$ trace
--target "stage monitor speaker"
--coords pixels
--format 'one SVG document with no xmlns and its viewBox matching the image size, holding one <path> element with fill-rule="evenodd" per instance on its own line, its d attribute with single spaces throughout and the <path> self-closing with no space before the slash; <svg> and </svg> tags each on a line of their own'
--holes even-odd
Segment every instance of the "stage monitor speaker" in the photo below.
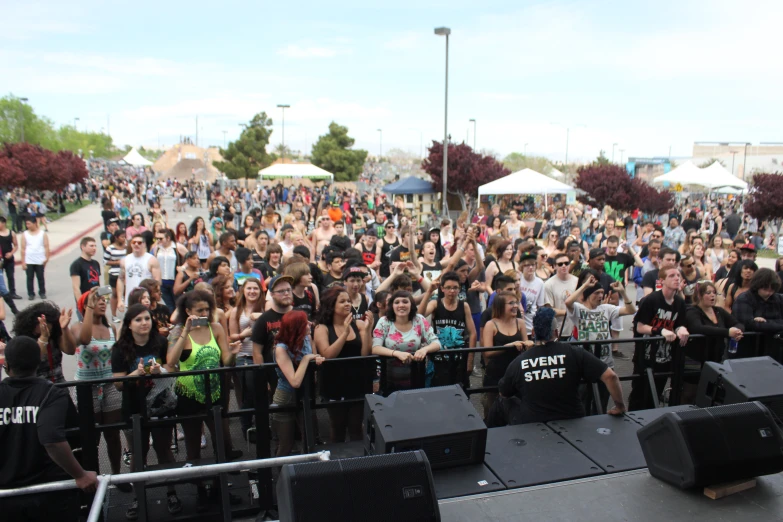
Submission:
<svg viewBox="0 0 783 522">
<path fill-rule="evenodd" d="M 704 365 L 699 383 L 696 404 L 701 407 L 707 407 L 728 404 L 734 404 L 755 401 L 763 402 L 778 418 L 783 418 L 783 366 L 772 358 L 766 356 L 760 357 L 728 360 L 723 363 L 708 362 Z"/>
<path fill-rule="evenodd" d="M 353 458 L 319 462 L 284 465 L 278 480 L 277 491 L 280 522 L 320 522 L 324 521 L 363 522 L 370 520 L 374 522 L 424 522 L 441 521 L 429 462 L 423 452 L 415 451 L 385 455 Z"/>
<path fill-rule="evenodd" d="M 382 454 L 418 450 L 425 451 L 433 470 L 483 462 L 486 445 L 487 429 L 479 414 L 459 385 L 446 386 L 393 392 L 387 398 L 369 394 L 365 396 L 364 425 L 365 448 L 368 454 Z"/>
<path fill-rule="evenodd" d="M 681 488 L 699 487 L 775 473 L 783 471 L 783 438 L 769 409 L 759 402 L 752 402 L 667 413 L 639 430 L 637 434 L 650 474 L 666 482 Z"/>
</svg>

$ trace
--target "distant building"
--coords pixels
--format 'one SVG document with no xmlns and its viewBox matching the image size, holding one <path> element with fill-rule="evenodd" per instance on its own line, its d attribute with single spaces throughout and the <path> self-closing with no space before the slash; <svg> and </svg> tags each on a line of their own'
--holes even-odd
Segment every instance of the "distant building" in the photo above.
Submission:
<svg viewBox="0 0 783 522">
<path fill-rule="evenodd" d="M 654 157 L 650 158 L 634 157 L 629 157 L 626 164 L 626 170 L 631 178 L 639 178 L 646 182 L 651 183 L 655 177 L 668 173 L 671 169 L 670 159 L 665 157 Z"/>
<path fill-rule="evenodd" d="M 721 160 L 725 167 L 736 176 L 742 179 L 749 179 L 754 172 L 783 172 L 783 142 L 762 142 L 756 145 L 744 142 L 694 142 L 692 163 L 699 165 L 712 158 Z"/>
</svg>

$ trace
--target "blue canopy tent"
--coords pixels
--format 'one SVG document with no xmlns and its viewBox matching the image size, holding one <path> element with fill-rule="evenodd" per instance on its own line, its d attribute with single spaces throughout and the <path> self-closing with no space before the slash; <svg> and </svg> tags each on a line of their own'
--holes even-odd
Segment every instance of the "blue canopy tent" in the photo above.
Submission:
<svg viewBox="0 0 783 522">
<path fill-rule="evenodd" d="M 436 193 L 432 184 L 420 178 L 411 176 L 385 186 L 381 189 L 386 193 L 398 195 L 419 194 Z"/>
</svg>

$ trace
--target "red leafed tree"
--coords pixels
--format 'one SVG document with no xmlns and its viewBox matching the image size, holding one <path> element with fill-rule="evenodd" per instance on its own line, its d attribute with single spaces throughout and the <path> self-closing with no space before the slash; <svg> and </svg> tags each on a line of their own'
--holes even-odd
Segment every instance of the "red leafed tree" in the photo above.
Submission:
<svg viewBox="0 0 783 522">
<path fill-rule="evenodd" d="M 640 178 L 636 178 L 631 181 L 635 187 L 635 191 L 637 206 L 644 213 L 656 215 L 664 213 L 674 207 L 674 198 L 673 194 L 666 190 L 659 190 L 639 179 Z"/>
<path fill-rule="evenodd" d="M 758 220 L 770 220 L 783 218 L 783 175 L 780 173 L 760 173 L 754 175 L 751 184 L 749 194 L 744 207 L 746 212 Z M 777 232 L 780 237 L 780 226 Z"/>
<path fill-rule="evenodd" d="M 25 174 L 18 160 L 9 157 L 0 151 L 0 187 L 9 188 L 13 188 L 25 185 Z"/>
<path fill-rule="evenodd" d="M 68 184 L 75 180 L 79 173 L 78 166 L 74 160 L 79 159 L 69 152 L 56 154 L 39 146 L 28 143 L 15 143 L 5 147 L 4 152 L 7 159 L 15 161 L 24 174 L 24 181 L 22 186 L 31 190 L 44 190 L 59 191 L 65 188 Z M 84 169 L 83 163 L 80 168 Z"/>
<path fill-rule="evenodd" d="M 509 170 L 491 156 L 485 156 L 475 153 L 471 147 L 465 144 L 456 144 L 450 143 L 448 150 L 448 193 L 459 195 L 465 208 L 466 195 L 474 199 L 477 195 L 478 187 L 511 173 Z M 432 141 L 428 156 L 422 163 L 422 169 L 431 176 L 435 191 L 442 191 L 443 183 L 443 146 L 441 142 Z"/>
<path fill-rule="evenodd" d="M 585 193 L 576 198 L 583 203 L 601 207 L 605 205 L 609 205 L 616 210 L 631 211 L 638 207 L 638 199 L 636 195 L 636 187 L 624 168 L 616 165 L 608 164 L 594 164 L 579 167 L 577 171 L 578 175 L 575 181 L 576 187 Z"/>
<path fill-rule="evenodd" d="M 67 178 L 69 183 L 79 183 L 88 177 L 88 172 L 84 161 L 70 151 L 62 150 L 56 154 L 58 162 L 62 169 L 64 169 L 63 174 Z"/>
</svg>

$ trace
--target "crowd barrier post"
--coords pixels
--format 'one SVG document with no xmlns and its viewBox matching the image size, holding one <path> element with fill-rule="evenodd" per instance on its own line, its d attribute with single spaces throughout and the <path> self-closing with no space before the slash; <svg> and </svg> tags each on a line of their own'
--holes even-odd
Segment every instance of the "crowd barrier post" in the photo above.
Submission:
<svg viewBox="0 0 783 522">
<path fill-rule="evenodd" d="M 314 427 L 312 423 L 313 419 L 312 410 L 313 386 L 315 370 L 315 364 L 309 364 L 299 392 L 295 395 L 301 400 L 302 406 L 302 423 L 304 432 L 302 437 L 303 453 L 309 453 L 315 445 Z"/>
<path fill-rule="evenodd" d="M 212 418 L 214 425 L 215 441 L 213 441 L 215 445 L 216 463 L 220 464 L 227 462 L 225 451 L 225 434 L 223 433 L 222 412 L 222 407 L 219 405 L 214 405 L 211 410 Z M 220 490 L 221 505 L 222 517 L 224 522 L 231 522 L 231 509 L 229 495 L 228 480 L 225 472 L 218 473 L 218 482 Z M 209 382 L 209 375 L 206 375 L 206 381 Z M 207 401 L 209 401 L 209 395 L 207 395 Z"/>
<path fill-rule="evenodd" d="M 423 361 L 413 361 L 410 363 L 411 377 L 411 388 L 416 389 L 420 389 L 425 387 L 425 382 L 426 368 L 427 358 Z"/>
<path fill-rule="evenodd" d="M 133 447 L 132 472 L 140 472 L 144 471 L 143 437 L 143 431 L 142 427 L 143 415 L 146 415 L 146 407 L 141 407 L 141 414 L 137 413 L 132 415 L 132 443 Z M 140 481 L 133 484 L 134 492 L 137 498 L 138 510 L 138 520 L 141 522 L 146 522 L 148 517 L 147 510 L 147 503 L 145 481 Z M 141 389 L 142 385 L 137 388 Z M 142 401 L 141 404 L 146 404 Z"/>
<path fill-rule="evenodd" d="M 98 450 L 100 439 L 100 434 L 96 427 L 95 416 L 93 408 L 92 389 L 92 384 L 76 384 L 77 407 L 79 415 L 79 435 L 81 451 L 81 463 L 84 469 L 99 471 L 99 465 Z M 111 383 L 104 386 L 115 386 Z"/>
<path fill-rule="evenodd" d="M 676 406 L 680 404 L 682 392 L 685 363 L 685 346 L 681 346 L 678 341 L 675 341 L 672 352 L 673 360 L 673 374 L 671 378 L 671 393 L 670 391 L 668 406 Z"/>
<path fill-rule="evenodd" d="M 250 370 L 245 371 L 253 371 L 255 413 L 254 425 L 256 430 L 256 459 L 262 459 L 271 458 L 270 423 L 269 408 L 267 369 L 263 366 L 257 366 Z M 271 468 L 259 468 L 257 472 L 257 486 L 259 497 L 259 503 L 262 510 L 267 510 L 273 508 L 273 486 Z"/>
</svg>

